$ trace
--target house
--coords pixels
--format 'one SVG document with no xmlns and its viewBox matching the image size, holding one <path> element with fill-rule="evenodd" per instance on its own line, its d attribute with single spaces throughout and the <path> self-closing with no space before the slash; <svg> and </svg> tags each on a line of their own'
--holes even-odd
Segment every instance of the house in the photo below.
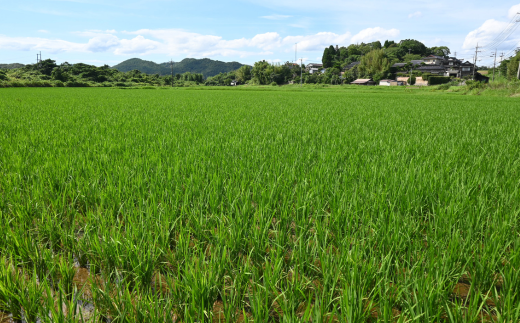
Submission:
<svg viewBox="0 0 520 323">
<path fill-rule="evenodd" d="M 311 74 L 318 73 L 319 71 L 319 69 L 317 68 L 311 68 L 307 71 Z"/>
<path fill-rule="evenodd" d="M 350 83 L 350 84 L 357 85 L 363 85 L 367 86 L 371 85 L 375 85 L 375 82 L 371 79 L 358 79 L 355 81 Z"/>
<path fill-rule="evenodd" d="M 405 82 L 399 81 L 391 81 L 390 86 L 404 86 L 405 84 Z"/>
<path fill-rule="evenodd" d="M 395 81 L 392 80 L 384 79 L 385 80 L 380 80 L 379 85 L 382 86 L 391 86 L 391 83 Z"/>
<path fill-rule="evenodd" d="M 472 76 L 474 72 L 474 64 L 467 61 L 465 62 L 454 57 L 445 57 L 434 55 L 430 55 L 420 60 L 412 60 L 413 68 L 411 69 L 424 73 L 429 73 L 433 75 L 462 78 Z M 405 67 L 407 63 L 397 63 L 392 66 L 402 71 Z"/>
<path fill-rule="evenodd" d="M 426 65 L 440 65 L 444 63 L 445 58 L 440 56 L 434 55 L 430 55 L 422 59 Z"/>
<path fill-rule="evenodd" d="M 428 65 L 421 66 L 415 69 L 415 70 L 419 71 L 423 73 L 429 73 L 433 75 L 439 75 L 441 76 L 445 74 L 445 73 L 446 68 L 445 67 L 441 65 L 437 65 L 427 64 Z"/>
<path fill-rule="evenodd" d="M 310 63 L 306 65 L 306 71 L 308 71 L 308 73 L 311 69 L 315 69 L 319 70 L 323 68 L 323 64 L 315 63 Z"/>
</svg>

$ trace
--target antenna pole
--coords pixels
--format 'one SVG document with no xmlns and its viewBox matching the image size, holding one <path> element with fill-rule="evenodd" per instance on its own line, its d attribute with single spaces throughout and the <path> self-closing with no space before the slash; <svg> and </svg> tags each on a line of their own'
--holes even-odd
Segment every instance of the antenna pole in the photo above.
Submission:
<svg viewBox="0 0 520 323">
<path fill-rule="evenodd" d="M 497 52 L 497 48 L 494 55 L 494 60 L 493 75 L 493 83 L 495 79 L 495 77 L 496 64 Z"/>
<path fill-rule="evenodd" d="M 172 58 L 170 62 L 171 70 L 171 86 L 173 87 L 174 82 L 173 77 L 173 62 Z"/>
</svg>

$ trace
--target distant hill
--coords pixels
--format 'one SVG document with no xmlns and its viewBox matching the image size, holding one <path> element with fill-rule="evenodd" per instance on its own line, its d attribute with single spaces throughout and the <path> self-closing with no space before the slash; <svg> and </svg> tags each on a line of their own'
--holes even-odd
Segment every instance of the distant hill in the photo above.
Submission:
<svg viewBox="0 0 520 323">
<path fill-rule="evenodd" d="M 0 64 L 0 69 L 12 69 L 21 68 L 25 66 L 24 64 L 14 63 L 10 64 Z"/>
<path fill-rule="evenodd" d="M 173 74 L 181 74 L 186 72 L 197 73 L 202 73 L 206 77 L 214 76 L 220 73 L 224 73 L 236 70 L 245 64 L 243 64 L 236 62 L 230 62 L 228 63 L 206 58 L 202 59 L 187 58 L 179 62 L 173 62 Z M 158 64 L 154 62 L 144 60 L 137 58 L 133 58 L 122 62 L 112 67 L 122 72 L 127 72 L 133 70 L 138 70 L 144 73 L 150 74 L 171 75 L 171 70 L 170 63 L 168 62 Z"/>
</svg>

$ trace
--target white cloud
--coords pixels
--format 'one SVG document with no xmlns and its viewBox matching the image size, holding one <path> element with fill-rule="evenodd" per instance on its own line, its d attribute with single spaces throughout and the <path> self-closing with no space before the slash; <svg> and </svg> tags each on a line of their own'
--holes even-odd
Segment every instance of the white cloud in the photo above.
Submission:
<svg viewBox="0 0 520 323">
<path fill-rule="evenodd" d="M 122 41 L 119 40 L 119 38 L 111 34 L 101 34 L 95 36 L 89 40 L 87 44 L 85 50 L 93 52 L 105 52 L 120 45 Z"/>
<path fill-rule="evenodd" d="M 45 30 L 41 29 L 43 30 L 38 30 L 39 33 L 49 33 L 49 31 Z"/>
<path fill-rule="evenodd" d="M 132 39 L 124 39 L 120 40 L 120 46 L 117 47 L 114 52 L 116 54 L 144 54 L 156 51 L 156 50 L 160 49 L 163 45 L 162 43 L 148 39 L 147 39 L 140 35 L 139 35 Z"/>
<path fill-rule="evenodd" d="M 520 13 L 520 4 L 512 6 L 508 12 L 508 18 L 512 19 L 513 17 L 519 13 Z"/>
<path fill-rule="evenodd" d="M 4 50 L 25 51 L 39 50 L 51 53 L 51 54 L 63 52 L 85 52 L 85 44 L 80 44 L 66 41 L 34 37 L 9 37 L 4 35 L 0 35 L 0 49 Z"/>
<path fill-rule="evenodd" d="M 363 30 L 351 38 L 351 43 L 356 43 L 378 41 L 376 40 L 382 41 L 388 39 L 393 39 L 399 35 L 400 31 L 397 29 L 386 29 L 379 27 L 369 28 Z"/>
<path fill-rule="evenodd" d="M 250 38 L 226 39 L 220 36 L 200 34 L 179 29 L 162 29 L 158 30 L 146 29 L 119 32 L 112 30 L 90 30 L 79 32 L 73 32 L 74 35 L 87 38 L 85 42 L 72 42 L 56 39 L 11 37 L 0 35 L 0 50 L 16 50 L 20 51 L 39 50 L 51 53 L 68 52 L 76 52 L 93 53 L 108 52 L 118 55 L 163 55 L 171 57 L 203 57 L 228 56 L 246 57 L 263 55 L 268 56 L 278 53 L 288 53 L 294 51 L 294 44 L 298 42 L 298 52 L 322 52 L 325 47 L 332 45 L 346 46 L 352 42 L 369 41 L 379 39 L 391 38 L 399 34 L 399 30 L 393 29 L 388 30 L 377 27 L 363 30 L 353 38 L 349 31 L 342 34 L 330 32 L 320 32 L 315 34 L 290 36 L 282 37 L 278 32 L 268 32 L 256 35 Z"/>
<path fill-rule="evenodd" d="M 408 18 L 418 18 L 422 16 L 422 12 L 421 11 L 417 11 L 417 12 L 412 13 L 408 15 Z"/>
<path fill-rule="evenodd" d="M 512 33 L 505 39 L 502 38 L 508 35 L 508 33 L 502 34 L 505 30 L 510 30 L 509 22 L 503 21 L 498 21 L 494 19 L 489 19 L 483 23 L 480 27 L 470 32 L 465 38 L 463 45 L 463 49 L 474 49 L 478 44 L 480 47 L 490 45 L 494 48 L 485 48 L 488 50 L 494 49 L 496 47 L 499 49 L 509 49 L 511 48 L 520 42 L 520 36 L 516 33 Z M 508 13 L 508 17 L 511 19 L 517 15 L 520 11 L 520 4 L 510 7 Z M 500 37 L 496 37 L 500 35 Z"/>
<path fill-rule="evenodd" d="M 273 14 L 274 15 L 262 16 L 261 17 L 261 18 L 271 20 L 282 20 L 293 17 L 289 15 L 285 15 Z"/>
</svg>

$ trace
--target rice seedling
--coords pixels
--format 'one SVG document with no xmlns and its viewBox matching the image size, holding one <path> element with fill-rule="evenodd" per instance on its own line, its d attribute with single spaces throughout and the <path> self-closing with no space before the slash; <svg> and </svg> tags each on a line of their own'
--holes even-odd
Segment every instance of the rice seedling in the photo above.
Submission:
<svg viewBox="0 0 520 323">
<path fill-rule="evenodd" d="M 350 88 L 344 91 L 302 89 L 292 90 L 206 90 L 122 91 L 117 89 L 39 88 L 13 88 L 0 90 L 0 228 L 4 238 L 0 240 L 0 310 L 16 321 L 67 322 L 516 322 L 520 320 L 520 180 L 520 112 L 516 98 L 459 95 L 447 92 L 377 90 Z"/>
</svg>

